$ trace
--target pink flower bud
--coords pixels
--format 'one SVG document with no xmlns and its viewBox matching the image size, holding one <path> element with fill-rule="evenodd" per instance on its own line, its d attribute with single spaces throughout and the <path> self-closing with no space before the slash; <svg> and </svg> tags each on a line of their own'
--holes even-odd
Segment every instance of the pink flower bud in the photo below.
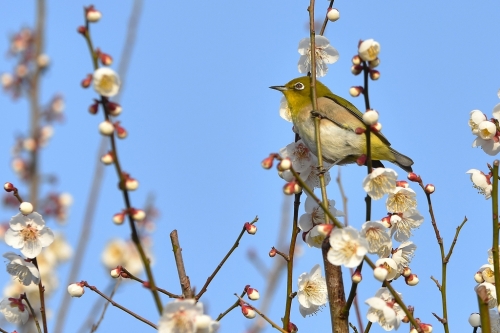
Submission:
<svg viewBox="0 0 500 333">
<path fill-rule="evenodd" d="M 120 275 L 120 270 L 117 268 L 116 268 L 110 271 L 110 273 L 111 277 L 116 278 L 118 278 Z"/>
<path fill-rule="evenodd" d="M 255 310 L 253 310 L 250 306 L 246 305 L 241 305 L 241 310 L 243 314 L 246 318 L 251 319 L 255 318 L 256 314 Z"/>
<path fill-rule="evenodd" d="M 387 228 L 391 228 L 392 226 L 391 221 L 390 223 L 391 216 L 389 215 L 387 216 L 386 216 L 381 219 L 381 223 Z"/>
<path fill-rule="evenodd" d="M 380 72 L 376 70 L 372 70 L 374 69 L 370 70 L 369 74 L 371 79 L 374 80 L 378 80 L 380 77 Z"/>
<path fill-rule="evenodd" d="M 353 66 L 354 65 L 360 65 L 361 63 L 361 58 L 357 55 L 355 55 L 352 59 Z"/>
<path fill-rule="evenodd" d="M 405 277 L 409 277 L 411 275 L 411 271 L 410 267 L 404 267 L 402 273 L 403 276 Z"/>
<path fill-rule="evenodd" d="M 364 154 L 357 158 L 356 163 L 360 166 L 365 165 L 367 159 L 366 154 L 365 156 Z"/>
<path fill-rule="evenodd" d="M 112 152 L 109 152 L 107 153 L 101 157 L 101 162 L 106 165 L 112 164 L 114 161 L 114 157 Z"/>
<path fill-rule="evenodd" d="M 146 216 L 146 214 L 144 210 L 131 208 L 131 210 L 132 218 L 136 221 L 143 221 Z"/>
<path fill-rule="evenodd" d="M 295 180 L 284 185 L 283 190 L 284 194 L 289 195 L 297 194 L 296 191 L 297 191 L 297 187 L 300 189 L 300 187 Z M 299 189 L 299 192 L 300 194 L 300 190 Z"/>
<path fill-rule="evenodd" d="M 254 301 L 259 299 L 260 298 L 260 294 L 259 293 L 256 289 L 250 287 L 248 288 L 247 289 L 247 295 L 250 300 L 254 300 Z"/>
<path fill-rule="evenodd" d="M 92 5 L 86 8 L 86 17 L 87 21 L 92 22 L 96 22 L 100 20 L 102 16 L 101 12 L 95 9 Z"/>
<path fill-rule="evenodd" d="M 356 283 L 360 283 L 362 281 L 362 277 L 361 272 L 360 273 L 357 269 L 353 274 L 351 278 L 352 282 L 358 284 Z"/>
<path fill-rule="evenodd" d="M 351 73 L 355 75 L 359 75 L 362 71 L 363 67 L 360 65 L 353 65 L 351 68 Z"/>
<path fill-rule="evenodd" d="M 408 175 L 408 179 L 413 182 L 417 182 L 420 183 L 421 181 L 421 180 L 420 176 L 412 172 L 411 171 Z"/>
<path fill-rule="evenodd" d="M 399 180 L 401 181 L 396 181 L 396 186 L 398 187 L 409 188 L 409 186 L 408 182 L 407 182 L 403 180 Z"/>
<path fill-rule="evenodd" d="M 366 130 L 366 129 L 358 127 L 358 128 L 355 129 L 355 133 L 358 135 L 364 134 Z"/>
<path fill-rule="evenodd" d="M 382 124 L 379 122 L 377 123 L 370 126 L 372 127 L 370 127 L 372 131 L 373 132 L 378 133 L 376 132 L 380 132 L 382 128 Z"/>
<path fill-rule="evenodd" d="M 138 181 L 132 178 L 130 178 L 125 181 L 125 188 L 129 191 L 133 191 L 137 189 L 139 185 Z"/>
<path fill-rule="evenodd" d="M 83 35 L 84 35 L 88 32 L 87 31 L 86 27 L 82 26 L 80 26 L 77 28 L 77 32 Z"/>
<path fill-rule="evenodd" d="M 255 225 L 248 222 L 247 221 L 244 225 L 245 228 L 248 234 L 254 235 L 257 231 L 257 227 Z"/>
<path fill-rule="evenodd" d="M 8 182 L 7 181 L 4 185 L 4 190 L 7 192 L 11 192 L 15 190 L 16 189 L 12 183 Z"/>
<path fill-rule="evenodd" d="M 116 133 L 118 138 L 123 139 L 127 137 L 128 135 L 128 131 L 127 133 L 126 129 L 119 125 L 117 125 L 115 124 Z"/>
<path fill-rule="evenodd" d="M 275 158 L 274 154 L 270 154 L 269 157 L 265 158 L 262 162 L 261 164 L 264 169 L 269 169 L 273 166 L 274 158 Z"/>
<path fill-rule="evenodd" d="M 317 230 L 319 234 L 325 237 L 327 237 L 331 232 L 331 231 L 333 228 L 334 227 L 333 224 L 319 224 L 321 225 L 317 225 Z"/>
<path fill-rule="evenodd" d="M 122 107 L 118 104 L 113 102 L 109 102 L 106 104 L 108 113 L 112 116 L 118 116 L 122 111 Z"/>
<path fill-rule="evenodd" d="M 277 253 L 275 248 L 273 247 L 269 252 L 269 256 L 271 257 L 275 257 Z"/>
<path fill-rule="evenodd" d="M 84 78 L 81 82 L 81 86 L 84 88 L 88 88 L 91 85 L 93 77 L 93 75 L 92 74 L 88 74 L 85 79 Z"/>
<path fill-rule="evenodd" d="M 113 218 L 113 222 L 118 225 L 119 225 L 123 224 L 125 216 L 126 215 L 122 212 L 120 213 L 114 214 Z"/>
<path fill-rule="evenodd" d="M 94 103 L 90 105 L 88 110 L 90 114 L 97 114 L 99 108 L 99 104 L 97 101 L 95 102 Z"/>
<path fill-rule="evenodd" d="M 478 283 L 479 283 L 479 284 L 484 282 L 484 280 L 483 276 L 481 272 L 477 272 L 474 276 L 474 280 Z"/>
<path fill-rule="evenodd" d="M 407 285 L 412 286 L 414 286 L 418 284 L 419 280 L 416 274 L 411 274 L 407 277 L 405 277 L 405 281 Z"/>
<path fill-rule="evenodd" d="M 358 97 L 359 95 L 363 93 L 364 90 L 363 87 L 359 86 L 354 86 L 349 89 L 349 91 L 350 95 L 354 97 Z"/>
<path fill-rule="evenodd" d="M 296 333 L 298 332 L 298 328 L 294 323 L 290 322 L 289 322 L 287 331 L 290 333 Z"/>
<path fill-rule="evenodd" d="M 96 54 L 100 61 L 104 66 L 109 66 L 112 64 L 113 60 L 111 56 L 110 55 L 103 52 L 98 48 L 96 50 Z"/>
<path fill-rule="evenodd" d="M 424 189 L 427 194 L 431 194 L 435 192 L 435 186 L 431 184 L 427 184 L 425 187 L 425 189 Z"/>
</svg>

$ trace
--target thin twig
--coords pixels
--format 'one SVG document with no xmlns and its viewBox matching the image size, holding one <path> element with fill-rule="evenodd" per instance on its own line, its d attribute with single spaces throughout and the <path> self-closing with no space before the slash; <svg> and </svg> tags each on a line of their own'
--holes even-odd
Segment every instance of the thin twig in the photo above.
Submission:
<svg viewBox="0 0 500 333">
<path fill-rule="evenodd" d="M 207 279 L 207 280 L 203 286 L 200 291 L 195 297 L 196 300 L 199 300 L 202 295 L 206 292 L 209 285 L 219 271 L 230 256 L 235 250 L 239 245 L 239 243 L 241 239 L 246 231 L 245 227 L 243 227 L 240 233 L 235 242 L 231 248 L 219 264 L 214 271 Z M 253 221 L 250 222 L 250 224 L 254 224 L 258 221 L 258 217 L 256 216 Z"/>
<path fill-rule="evenodd" d="M 24 294 L 21 294 L 21 299 L 22 299 L 27 303 L 29 311 L 35 323 L 38 333 L 41 333 L 41 328 L 37 318 L 34 310 L 26 295 L 26 293 L 22 293 Z"/>
<path fill-rule="evenodd" d="M 265 320 L 274 328 L 283 333 L 288 333 L 288 331 L 284 329 L 283 329 L 275 323 L 263 313 L 253 306 L 247 303 L 240 297 L 235 293 L 234 295 L 242 302 L 243 302 L 249 307 L 252 309 L 258 314 Z"/>
<path fill-rule="evenodd" d="M 178 237 L 177 230 L 173 230 L 170 234 L 170 237 L 175 260 L 181 288 L 182 292 L 184 298 L 193 298 L 193 292 L 191 288 L 190 280 L 186 273 L 183 260 L 182 253 L 182 249 L 180 245 Z"/>
<path fill-rule="evenodd" d="M 100 291 L 94 286 L 89 285 L 86 281 L 81 281 L 80 283 L 84 285 L 86 287 L 90 289 L 105 299 L 114 306 L 118 308 L 139 320 L 156 329 L 157 329 L 157 326 L 151 322 L 130 310 L 117 303 L 110 298 L 108 297 Z"/>
<path fill-rule="evenodd" d="M 96 324 L 93 324 L 90 332 L 92 333 L 93 332 L 97 331 L 97 330 L 104 318 L 106 312 L 109 306 L 110 302 L 106 302 L 101 313 L 101 315 L 99 319 Z M 118 278 L 109 297 L 111 299 L 113 298 L 122 280 Z"/>
<path fill-rule="evenodd" d="M 219 315 L 219 316 L 214 320 L 219 321 L 230 312 L 234 309 L 239 306 L 240 302 L 240 300 L 239 299 L 235 301 L 227 310 L 220 314 Z M 245 289 L 239 297 L 240 298 L 243 298 L 246 294 L 246 287 Z"/>
<path fill-rule="evenodd" d="M 129 278 L 136 281 L 140 283 L 144 286 L 148 288 L 149 288 L 149 286 L 148 282 L 141 279 L 131 274 L 125 267 L 121 266 L 120 265 L 120 269 L 127 275 L 122 277 L 126 278 Z M 170 298 L 174 298 L 178 299 L 184 297 L 181 295 L 177 295 L 167 291 L 167 290 L 160 288 L 157 285 L 157 290 L 162 293 L 170 297 Z"/>
</svg>

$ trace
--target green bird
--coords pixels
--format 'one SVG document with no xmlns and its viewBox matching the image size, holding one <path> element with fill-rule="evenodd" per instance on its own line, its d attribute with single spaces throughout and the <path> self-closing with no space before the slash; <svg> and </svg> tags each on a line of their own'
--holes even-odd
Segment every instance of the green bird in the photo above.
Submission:
<svg viewBox="0 0 500 333">
<path fill-rule="evenodd" d="M 322 155 L 326 162 L 341 165 L 356 162 L 359 157 L 367 154 L 366 138 L 364 134 L 360 135 L 355 132 L 357 128 L 366 128 L 363 118 L 363 114 L 352 104 L 346 100 L 334 94 L 321 82 L 316 81 L 316 89 L 318 109 L 316 115 L 320 117 L 320 131 Z M 311 91 L 310 78 L 306 76 L 294 79 L 283 86 L 274 86 L 270 87 L 283 93 L 287 101 L 294 126 L 303 141 L 310 151 L 317 156 L 314 119 L 312 115 Z M 379 132 L 371 132 L 371 156 L 374 167 L 384 166 L 380 161 L 385 160 L 397 165 L 407 172 L 412 172 L 413 160 L 391 148 L 388 140 Z"/>
</svg>

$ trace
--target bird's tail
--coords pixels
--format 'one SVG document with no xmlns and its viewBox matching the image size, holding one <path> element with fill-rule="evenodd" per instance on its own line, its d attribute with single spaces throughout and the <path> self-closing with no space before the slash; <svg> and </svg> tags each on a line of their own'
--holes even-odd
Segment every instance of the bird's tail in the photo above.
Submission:
<svg viewBox="0 0 500 333">
<path fill-rule="evenodd" d="M 392 162 L 396 164 L 404 170 L 408 172 L 412 172 L 412 167 L 411 167 L 414 163 L 412 159 L 400 153 L 392 148 L 390 148 L 390 151 L 394 154 L 395 160 L 396 161 Z"/>
</svg>

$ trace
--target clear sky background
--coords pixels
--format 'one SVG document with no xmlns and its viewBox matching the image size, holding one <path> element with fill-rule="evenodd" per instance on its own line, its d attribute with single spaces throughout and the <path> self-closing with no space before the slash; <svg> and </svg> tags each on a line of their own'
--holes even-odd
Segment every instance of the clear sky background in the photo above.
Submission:
<svg viewBox="0 0 500 333">
<path fill-rule="evenodd" d="M 275 172 L 261 169 L 260 160 L 294 140 L 290 124 L 278 117 L 280 94 L 267 87 L 282 84 L 299 75 L 297 68 L 299 40 L 309 35 L 306 29 L 308 1 L 217 1 L 213 2 L 147 1 L 144 5 L 128 77 L 122 97 L 122 124 L 129 132 L 129 138 L 118 142 L 123 168 L 140 181 L 140 189 L 131 195 L 133 205 L 140 207 L 153 192 L 161 215 L 154 236 L 154 273 L 159 285 L 175 293 L 180 292 L 168 233 L 177 228 L 187 269 L 192 284 L 199 289 L 235 240 L 244 222 L 259 216 L 257 235 L 245 238 L 201 299 L 213 318 L 230 306 L 247 283 L 265 293 L 266 282 L 246 256 L 252 248 L 268 268 L 278 259 L 266 256 L 280 233 L 284 183 Z M 500 3 L 489 1 L 336 1 L 335 7 L 340 10 L 341 20 L 328 25 L 325 35 L 341 55 L 322 80 L 334 92 L 349 99 L 362 111 L 364 101 L 348 96 L 348 88 L 363 82 L 349 72 L 359 39 L 375 38 L 381 45 L 380 81 L 370 83 L 371 106 L 379 111 L 384 134 L 391 140 L 392 146 L 415 160 L 414 170 L 437 187 L 433 199 L 438 224 L 447 250 L 458 224 L 468 218 L 449 265 L 448 298 L 451 332 L 471 331 L 466 318 L 477 309 L 473 275 L 487 260 L 487 251 L 491 246 L 490 205 L 472 186 L 466 171 L 472 168 L 483 169 L 494 159 L 471 145 L 474 138 L 467 124 L 470 110 L 479 108 L 489 116 L 498 99 L 500 70 L 495 61 L 500 53 L 498 40 Z M 74 247 L 78 239 L 100 138 L 97 127 L 103 115 L 92 116 L 86 111 L 96 93 L 80 88 L 80 82 L 92 69 L 87 46 L 75 29 L 83 23 L 82 1 L 49 1 L 47 11 L 46 53 L 52 58 L 51 67 L 42 82 L 42 102 L 46 103 L 55 92 L 63 93 L 66 105 L 64 125 L 56 125 L 54 138 L 42 153 L 41 171 L 58 175 L 57 190 L 70 192 L 75 197 L 69 222 L 63 230 Z M 440 278 L 441 269 L 438 245 L 431 225 L 424 194 L 412 184 L 418 194 L 418 208 L 426 220 L 412 240 L 419 246 L 410 268 L 421 278 L 418 287 L 407 287 L 401 279 L 393 284 L 424 322 L 433 324 L 436 332 L 443 331 L 431 312 L 441 315 L 440 295 L 430 275 Z M 116 237 L 129 238 L 128 226 L 115 226 L 110 218 L 124 206 L 121 194 L 116 189 L 117 175 L 107 168 L 90 245 L 79 278 L 104 289 L 111 279 L 99 260 L 101 252 L 108 240 Z M 92 25 L 94 44 L 118 60 L 125 38 L 132 1 L 97 1 L 93 3 L 104 14 L 100 23 Z M 24 99 L 13 103 L 7 95 L 0 94 L 2 129 L 0 133 L 0 180 L 18 182 L 10 167 L 10 151 L 16 133 L 25 133 L 28 125 L 28 105 Z M 7 53 L 9 35 L 24 26 L 34 26 L 34 2 L 2 2 L 0 24 L 0 53 Z M 359 228 L 364 221 L 364 195 L 361 184 L 367 170 L 354 165 L 342 168 L 342 179 L 348 195 L 350 223 Z M 154 322 L 159 320 L 150 293 L 135 283 L 127 283 L 116 296 L 116 300 Z M 151 328 L 110 306 L 99 331 L 152 332 Z M 65 332 L 76 332 L 98 296 L 88 290 L 81 299 L 73 299 Z M 294 301 L 291 320 L 304 332 L 327 332 L 330 321 L 327 309 L 303 320 Z M 293 274 L 297 277 L 322 261 L 320 252 L 299 241 L 303 250 Z M 243 332 L 253 323 L 235 311 L 222 320 L 220 332 Z M 283 281 L 276 289 L 277 296 L 268 315 L 278 323 L 283 314 L 286 291 Z M 361 303 L 375 293 L 379 284 L 366 268 L 359 292 Z M 374 202 L 374 218 L 382 218 L 385 214 L 385 199 Z M 55 317 L 62 294 L 56 294 L 47 303 Z M 14 62 L 0 56 L 0 72 L 10 71 Z M 328 196 L 340 202 L 339 189 L 332 180 Z M 322 19 L 328 1 L 317 1 L 317 17 Z M 0 211 L 0 220 L 7 220 L 16 212 L 4 209 Z M 66 265 L 59 271 L 62 285 L 70 265 Z M 0 275 L 0 284 L 9 281 L 6 273 Z M 403 180 L 406 173 L 394 166 Z M 375 324 L 371 332 L 384 331 Z M 362 305 L 364 319 L 367 308 Z"/>
</svg>

